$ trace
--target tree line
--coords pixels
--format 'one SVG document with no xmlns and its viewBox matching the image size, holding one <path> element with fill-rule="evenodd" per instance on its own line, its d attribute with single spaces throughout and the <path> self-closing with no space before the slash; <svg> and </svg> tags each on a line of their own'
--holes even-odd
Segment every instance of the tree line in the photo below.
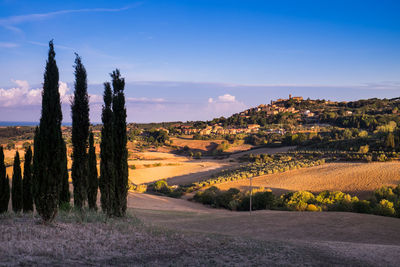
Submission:
<svg viewBox="0 0 400 267">
<path fill-rule="evenodd" d="M 72 164 L 71 175 L 73 187 L 73 200 L 74 208 L 82 212 L 86 206 L 92 210 L 97 210 L 97 194 L 99 188 L 101 194 L 100 201 L 102 211 L 109 216 L 121 217 L 125 215 L 127 206 L 128 180 L 126 117 L 125 97 L 124 93 L 125 81 L 118 68 L 110 74 L 111 82 L 104 83 L 102 118 L 103 126 L 101 131 L 102 135 L 100 147 L 100 178 L 97 169 L 97 164 L 93 133 L 90 129 L 89 110 L 89 97 L 87 89 L 87 73 L 80 56 L 76 54 L 74 69 L 75 69 L 74 95 L 71 101 L 72 131 Z M 12 208 L 15 213 L 24 212 L 32 212 L 35 208 L 37 212 L 46 223 L 54 220 L 60 207 L 70 207 L 71 195 L 69 188 L 69 179 L 67 150 L 61 129 L 62 117 L 61 102 L 59 90 L 59 73 L 56 61 L 53 41 L 50 41 L 44 76 L 40 124 L 36 128 L 34 137 L 33 150 L 30 146 L 26 148 L 23 177 L 21 171 L 19 152 L 15 154 L 11 188 L 4 161 L 3 147 L 0 145 L 0 213 L 7 212 L 11 195 Z"/>
</svg>

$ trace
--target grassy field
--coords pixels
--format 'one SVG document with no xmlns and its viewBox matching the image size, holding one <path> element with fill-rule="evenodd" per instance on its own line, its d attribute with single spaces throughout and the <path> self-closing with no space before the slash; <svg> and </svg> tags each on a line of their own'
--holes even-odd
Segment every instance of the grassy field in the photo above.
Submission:
<svg viewBox="0 0 400 267">
<path fill-rule="evenodd" d="M 325 190 L 336 191 L 336 190 L 356 195 L 362 198 L 369 197 L 372 191 L 386 185 L 390 185 L 394 186 L 400 184 L 400 162 L 394 161 L 395 162 L 375 163 L 330 163 L 315 167 L 293 170 L 287 172 L 260 176 L 253 179 L 253 186 L 267 188 L 271 188 L 273 193 L 280 194 L 289 191 L 294 191 L 305 190 L 317 193 Z M 226 190 L 233 187 L 242 190 L 249 190 L 249 180 L 243 180 L 228 182 L 215 185 L 221 189 Z"/>
<path fill-rule="evenodd" d="M 0 216 L 0 265 L 60 265 L 77 266 L 81 265 L 178 266 L 216 265 L 220 266 L 289 265 L 326 265 L 359 266 L 375 265 L 396 266 L 400 258 L 400 244 L 399 219 L 378 216 L 336 212 L 324 213 L 304 213 L 298 212 L 264 211 L 249 213 L 231 212 L 224 210 L 209 209 L 201 205 L 183 200 L 143 194 L 129 193 L 129 215 L 123 219 L 107 219 L 100 213 L 89 213 L 81 217 L 79 214 L 61 212 L 52 225 L 43 225 L 38 218 L 31 215 L 14 215 L 8 214 Z"/>
</svg>

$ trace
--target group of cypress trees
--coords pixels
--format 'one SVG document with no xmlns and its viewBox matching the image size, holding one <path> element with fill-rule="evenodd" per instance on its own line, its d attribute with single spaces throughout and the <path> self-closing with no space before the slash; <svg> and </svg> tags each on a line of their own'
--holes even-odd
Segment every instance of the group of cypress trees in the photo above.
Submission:
<svg viewBox="0 0 400 267">
<path fill-rule="evenodd" d="M 32 179 L 32 151 L 30 147 L 25 151 L 24 172 L 24 176 L 22 180 L 20 157 L 18 150 L 16 153 L 14 158 L 12 179 L 11 196 L 12 210 L 16 213 L 25 212 L 29 212 L 33 211 Z M 3 148 L 4 147 L 0 146 L 0 214 L 8 211 L 9 202 L 10 196 L 10 191 L 9 178 L 6 174 L 6 169 L 4 159 L 4 155 Z"/>
<path fill-rule="evenodd" d="M 121 76 L 118 69 L 111 73 L 113 91 L 110 84 L 105 82 L 104 101 L 102 116 L 103 126 L 102 130 L 100 176 L 100 180 L 98 176 L 93 132 L 89 131 L 90 126 L 89 115 L 89 98 L 87 90 L 87 74 L 80 57 L 76 54 L 75 65 L 75 73 L 74 96 L 71 102 L 72 118 L 72 172 L 74 207 L 82 211 L 87 202 L 89 209 L 96 210 L 97 194 L 99 186 L 101 193 L 101 205 L 103 212 L 110 216 L 120 217 L 125 215 L 127 203 L 128 180 L 126 118 L 125 98 L 124 93 L 125 81 Z M 12 207 L 15 212 L 26 211 L 33 211 L 33 203 L 37 212 L 45 222 L 53 221 L 60 206 L 69 205 L 70 201 L 67 149 L 61 130 L 62 114 L 59 90 L 59 74 L 56 62 L 53 41 L 50 41 L 47 61 L 44 76 L 40 125 L 35 130 L 33 155 L 30 147 L 25 151 L 24 176 L 22 180 L 19 154 L 17 150 L 15 157 L 11 191 Z M 3 149 L 0 145 L 0 213 L 7 211 L 10 197 L 10 187 L 5 165 Z"/>
<path fill-rule="evenodd" d="M 128 180 L 128 169 L 127 160 L 128 154 L 126 146 L 127 141 L 126 128 L 126 114 L 124 90 L 125 84 L 125 80 L 121 76 L 118 69 L 111 73 L 113 91 L 109 82 L 104 83 L 104 105 L 102 111 L 102 122 L 103 124 L 100 156 L 101 160 L 100 165 L 100 181 L 99 185 L 101 193 L 101 205 L 102 209 L 107 215 L 112 216 L 120 217 L 125 215 L 127 206 Z"/>
</svg>

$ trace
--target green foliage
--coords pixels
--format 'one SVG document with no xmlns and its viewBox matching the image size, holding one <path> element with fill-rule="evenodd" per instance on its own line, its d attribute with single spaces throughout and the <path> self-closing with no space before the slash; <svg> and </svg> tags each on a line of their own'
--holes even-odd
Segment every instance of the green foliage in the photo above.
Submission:
<svg viewBox="0 0 400 267">
<path fill-rule="evenodd" d="M 217 187 L 213 186 L 203 191 L 198 191 L 195 195 L 193 199 L 198 202 L 215 207 L 217 206 L 217 197 L 220 193 L 220 191 Z"/>
<path fill-rule="evenodd" d="M 33 203 L 32 182 L 32 150 L 30 146 L 26 149 L 25 156 L 24 166 L 23 181 L 23 212 L 33 212 Z"/>
<path fill-rule="evenodd" d="M 115 194 L 115 176 L 114 157 L 113 122 L 112 99 L 113 98 L 110 83 L 104 83 L 104 95 L 103 93 L 104 105 L 102 111 L 102 120 L 103 124 L 101 132 L 102 137 L 100 147 L 101 148 L 100 155 L 100 173 L 99 186 L 101 194 L 101 207 L 104 213 L 108 216 L 112 216 L 113 212 L 113 206 Z"/>
<path fill-rule="evenodd" d="M 88 175 L 87 152 L 86 152 L 89 133 L 89 128 L 90 124 L 89 119 L 89 98 L 87 90 L 87 77 L 86 70 L 82 63 L 81 59 L 76 53 L 75 66 L 75 85 L 74 96 L 71 103 L 72 117 L 72 142 L 73 152 L 72 157 L 73 159 L 71 175 L 73 184 L 74 203 L 74 207 L 81 210 L 87 198 L 87 183 Z"/>
<path fill-rule="evenodd" d="M 35 133 L 34 154 L 34 199 L 37 212 L 41 216 L 44 221 L 52 221 L 57 214 L 59 201 L 59 189 L 63 174 L 62 157 L 63 143 L 61 129 L 62 114 L 60 101 L 59 86 L 59 74 L 55 58 L 54 45 L 50 40 L 48 58 L 44 78 L 42 98 L 42 106 L 40 124 Z"/>
<path fill-rule="evenodd" d="M 375 212 L 380 215 L 387 216 L 394 216 L 396 213 L 393 202 L 391 202 L 385 199 L 382 199 L 376 207 L 376 211 Z"/>
<path fill-rule="evenodd" d="M 148 192 L 153 192 L 158 194 L 162 194 L 171 197 L 178 198 L 182 196 L 183 192 L 182 188 L 176 186 L 176 187 L 169 186 L 167 182 L 164 180 L 160 180 L 146 187 Z"/>
<path fill-rule="evenodd" d="M 8 208 L 10 196 L 10 190 L 9 179 L 7 175 L 6 174 L 6 167 L 4 163 L 4 153 L 3 148 L 0 144 L 0 214 L 8 211 Z"/>
<path fill-rule="evenodd" d="M 146 137 L 146 141 L 151 144 L 158 146 L 165 145 L 168 140 L 169 142 L 169 137 L 167 132 L 163 130 L 158 130 L 153 129 L 146 131 L 142 134 Z"/>
<path fill-rule="evenodd" d="M 11 194 L 12 202 L 12 208 L 15 213 L 18 213 L 22 211 L 23 205 L 23 197 L 22 178 L 19 153 L 18 151 L 17 151 L 14 158 L 13 172 L 12 179 L 12 190 Z"/>
<path fill-rule="evenodd" d="M 88 203 L 89 209 L 93 210 L 97 210 L 97 206 L 96 201 L 97 203 L 98 183 L 99 183 L 98 178 L 97 166 L 96 155 L 95 151 L 93 134 L 94 133 L 90 132 L 89 137 L 89 144 L 88 165 L 88 185 L 87 189 Z"/>
<path fill-rule="evenodd" d="M 300 211 L 304 211 L 307 209 L 307 205 L 313 203 L 315 199 L 314 195 L 312 193 L 305 191 L 299 191 L 294 193 L 290 193 L 280 198 L 283 199 L 283 200 L 288 209 L 293 210 Z"/>
<path fill-rule="evenodd" d="M 124 96 L 125 79 L 121 77 L 119 69 L 117 69 L 111 73 L 113 92 L 112 102 L 113 114 L 113 136 L 114 154 L 115 182 L 113 210 L 114 216 L 121 217 L 125 215 L 127 207 L 128 181 L 128 167 L 127 134 L 126 129 L 127 125 L 126 120 L 125 94 Z"/>
</svg>

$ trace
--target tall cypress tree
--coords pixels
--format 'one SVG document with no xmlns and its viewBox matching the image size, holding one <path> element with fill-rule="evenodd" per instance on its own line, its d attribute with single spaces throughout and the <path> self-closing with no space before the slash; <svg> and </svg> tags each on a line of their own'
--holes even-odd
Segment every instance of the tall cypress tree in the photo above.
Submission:
<svg viewBox="0 0 400 267">
<path fill-rule="evenodd" d="M 114 215 L 118 217 L 124 216 L 126 211 L 127 205 L 128 181 L 128 165 L 127 161 L 128 155 L 127 147 L 126 120 L 125 95 L 124 94 L 125 80 L 120 76 L 120 71 L 117 69 L 111 73 L 113 89 L 113 113 L 114 117 L 113 123 L 114 145 L 115 149 L 114 154 L 115 176 L 115 184 Z"/>
<path fill-rule="evenodd" d="M 15 213 L 19 213 L 22 210 L 23 206 L 23 193 L 22 182 L 21 165 L 20 161 L 19 152 L 17 151 L 14 158 L 13 170 L 12 181 L 12 196 L 11 194 L 12 200 L 12 208 Z"/>
<path fill-rule="evenodd" d="M 90 132 L 89 137 L 89 145 L 88 166 L 89 173 L 88 178 L 88 189 L 87 193 L 88 197 L 88 201 L 89 209 L 96 210 L 97 210 L 97 205 L 96 205 L 98 189 L 98 185 L 99 183 L 98 178 L 97 165 L 93 134 L 94 133 Z"/>
<path fill-rule="evenodd" d="M 87 177 L 88 173 L 87 166 L 87 154 L 86 150 L 89 132 L 89 99 L 87 89 L 87 76 L 85 68 L 82 63 L 80 58 L 76 53 L 75 66 L 75 86 L 74 97 L 71 104 L 72 116 L 72 141 L 73 149 L 72 178 L 74 189 L 74 206 L 81 210 L 86 198 L 87 182 Z"/>
<path fill-rule="evenodd" d="M 32 150 L 30 146 L 26 149 L 25 156 L 24 166 L 23 185 L 23 212 L 29 212 L 33 211 L 33 205 L 32 184 Z"/>
<path fill-rule="evenodd" d="M 66 145 L 64 140 L 61 141 L 63 142 L 62 149 L 62 162 L 61 160 L 62 175 L 60 187 L 59 204 L 60 206 L 64 204 L 69 204 L 70 202 L 69 180 L 68 166 L 67 155 L 67 150 Z"/>
<path fill-rule="evenodd" d="M 103 124 L 101 133 L 100 156 L 100 175 L 99 186 L 101 194 L 101 207 L 104 213 L 111 217 L 113 213 L 113 206 L 115 193 L 114 192 L 115 187 L 114 160 L 113 132 L 113 121 L 112 100 L 113 98 L 110 83 L 104 83 L 104 96 L 103 94 L 104 104 L 102 110 L 102 122 Z"/>
<path fill-rule="evenodd" d="M 8 208 L 10 196 L 10 188 L 8 175 L 6 175 L 6 169 L 4 161 L 4 155 L 3 148 L 4 147 L 0 146 L 0 213 L 8 212 Z"/>
<path fill-rule="evenodd" d="M 54 219 L 58 211 L 60 185 L 62 180 L 63 172 L 62 164 L 63 154 L 63 144 L 61 128 L 62 116 L 59 89 L 59 74 L 56 62 L 53 41 L 49 41 L 49 49 L 44 76 L 42 99 L 42 108 L 39 128 L 36 132 L 34 148 L 34 184 L 34 199 L 37 212 L 41 216 L 43 220 L 48 222 Z"/>
</svg>

